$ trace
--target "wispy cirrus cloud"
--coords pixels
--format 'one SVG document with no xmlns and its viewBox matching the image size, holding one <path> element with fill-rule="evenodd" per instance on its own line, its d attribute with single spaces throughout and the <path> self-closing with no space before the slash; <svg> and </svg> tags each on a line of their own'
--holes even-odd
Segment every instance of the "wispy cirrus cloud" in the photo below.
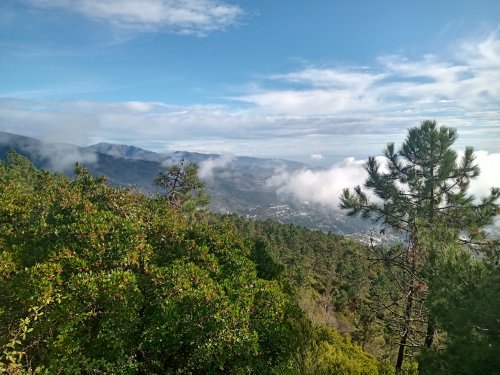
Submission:
<svg viewBox="0 0 500 375">
<path fill-rule="evenodd" d="M 79 13 L 93 20 L 104 22 L 118 28 L 145 32 L 158 31 L 164 31 L 178 34 L 202 36 L 214 31 L 223 29 L 236 23 L 242 17 L 244 12 L 239 6 L 228 3 L 222 0 L 187 0 L 181 1 L 171 0 L 40 0 L 29 0 L 34 6 L 49 8 L 62 9 Z"/>
<path fill-rule="evenodd" d="M 419 116 L 440 115 L 460 115 L 470 111 L 500 110 L 500 40 L 497 33 L 493 33 L 481 41 L 471 41 L 460 44 L 457 49 L 445 57 L 432 55 L 411 59 L 400 55 L 382 56 L 378 58 L 377 64 L 371 67 L 310 67 L 286 74 L 270 75 L 267 80 L 254 87 L 258 88 L 234 98 L 252 104 L 269 113 L 292 113 L 298 115 L 335 115 L 348 113 L 367 114 L 374 116 L 378 114 L 396 115 L 402 112 Z M 267 82 L 272 82 L 272 88 L 267 88 Z"/>
<path fill-rule="evenodd" d="M 270 79 L 281 80 L 308 85 L 315 87 L 335 88 L 342 89 L 348 89 L 359 92 L 370 86 L 375 82 L 382 80 L 386 75 L 382 73 L 380 74 L 376 74 L 360 71 L 350 71 L 346 69 L 330 69 L 308 68 L 303 70 L 285 74 L 272 75 Z"/>
</svg>

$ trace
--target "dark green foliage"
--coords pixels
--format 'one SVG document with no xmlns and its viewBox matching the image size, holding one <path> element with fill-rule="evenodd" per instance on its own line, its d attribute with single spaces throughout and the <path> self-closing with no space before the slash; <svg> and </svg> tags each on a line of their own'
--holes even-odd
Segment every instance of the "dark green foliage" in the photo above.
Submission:
<svg viewBox="0 0 500 375">
<path fill-rule="evenodd" d="M 232 225 L 236 225 L 242 233 L 254 243 L 253 259 L 265 278 L 275 274 L 288 285 L 290 290 L 295 299 L 307 316 L 317 324 L 333 327 L 373 354 L 380 355 L 387 350 L 385 334 L 383 328 L 370 307 L 372 284 L 379 278 L 383 278 L 383 268 L 378 265 L 373 265 L 361 255 L 366 252 L 365 246 L 337 235 L 314 231 L 292 225 L 269 221 L 246 220 L 236 216 L 228 216 L 225 220 Z M 276 266 L 284 271 L 277 272 Z"/>
<path fill-rule="evenodd" d="M 341 208 L 346 209 L 349 215 L 359 215 L 365 219 L 371 218 L 405 235 L 405 246 L 388 249 L 373 247 L 374 260 L 386 265 L 394 286 L 392 294 L 381 300 L 381 306 L 392 314 L 397 329 L 400 333 L 396 370 L 401 370 L 406 347 L 432 346 L 436 328 L 436 320 L 427 308 L 427 294 L 432 285 L 434 255 L 439 243 L 445 240 L 434 237 L 435 241 L 424 244 L 423 237 L 425 233 L 441 227 L 450 229 L 446 240 L 451 243 L 464 242 L 476 248 L 492 247 L 485 241 L 484 227 L 493 223 L 494 218 L 498 211 L 497 201 L 500 197 L 500 188 L 491 188 L 491 194 L 478 204 L 467 192 L 471 180 L 479 175 L 479 168 L 474 162 L 474 155 L 472 147 L 467 147 L 462 158 L 451 148 L 457 137 L 456 129 L 437 126 L 436 121 L 424 121 L 417 127 L 410 129 L 407 137 L 400 150 L 396 151 L 393 143 L 388 144 L 384 152 L 385 164 L 381 164 L 376 158 L 370 157 L 364 166 L 368 176 L 364 185 L 365 191 L 359 186 L 352 191 L 345 189 L 341 197 Z M 373 194 L 379 202 L 371 202 L 368 193 Z"/>
<path fill-rule="evenodd" d="M 204 189 L 204 184 L 197 175 L 198 167 L 196 163 L 185 163 L 182 158 L 178 163 L 168 167 L 166 172 L 160 171 L 154 181 L 154 185 L 166 190 L 165 196 L 169 204 L 173 207 L 180 208 L 185 212 L 191 212 L 195 210 L 206 209 L 209 203 L 209 198 Z"/>
<path fill-rule="evenodd" d="M 350 215 L 361 214 L 364 218 L 373 217 L 390 227 L 406 231 L 411 235 L 415 232 L 416 220 L 423 219 L 420 223 L 429 226 L 438 222 L 461 230 L 468 229 L 470 235 L 476 238 L 479 229 L 491 223 L 496 213 L 496 202 L 500 196 L 500 189 L 492 189 L 492 194 L 478 205 L 473 205 L 473 197 L 466 194 L 471 180 L 479 175 L 479 168 L 474 162 L 474 156 L 472 147 L 467 147 L 460 161 L 456 152 L 450 148 L 456 140 L 456 129 L 437 126 L 436 121 L 424 121 L 420 126 L 410 129 L 407 138 L 397 153 L 393 143 L 388 144 L 384 152 L 386 164 L 384 169 L 378 160 L 373 157 L 369 158 L 365 166 L 368 176 L 365 187 L 377 197 L 382 200 L 381 204 L 369 202 L 367 193 L 359 187 L 354 188 L 354 193 L 346 189 L 341 198 L 341 207 L 347 210 Z"/>
<path fill-rule="evenodd" d="M 375 359 L 333 332 L 319 334 L 294 302 L 284 275 L 285 266 L 274 258 L 273 244 L 262 240 L 253 241 L 243 238 L 232 221 L 216 217 L 185 215 L 161 199 L 151 199 L 130 190 L 122 190 L 109 187 L 105 178 L 95 178 L 77 164 L 74 180 L 37 170 L 24 158 L 13 154 L 0 164 L 0 373 L 27 373 L 34 372 L 84 374 L 95 373 L 129 374 L 140 373 L 255 373 L 296 374 L 319 358 L 322 373 L 334 373 L 339 369 L 352 373 L 377 373 L 379 364 Z M 290 246 L 300 244 L 299 236 L 306 233 L 312 245 L 316 233 L 298 229 L 285 236 Z M 282 247 L 283 259 L 298 259 L 289 251 Z M 318 257 L 313 263 L 318 270 L 327 268 Z M 304 272 L 298 279 L 315 277 Z M 323 246 L 324 255 L 329 253 L 329 246 Z M 314 246 L 310 245 L 305 252 L 311 254 Z M 356 293 L 348 292 L 352 300 Z"/>
<path fill-rule="evenodd" d="M 2 369 L 43 368 L 52 373 L 64 368 L 67 373 L 155 373 L 186 372 L 203 373 L 267 371 L 290 366 L 295 350 L 289 321 L 298 313 L 278 283 L 258 278 L 254 263 L 249 258 L 252 249 L 233 231 L 221 225 L 208 225 L 202 221 L 190 222 L 166 205 L 129 191 L 110 188 L 103 178 L 94 178 L 77 165 L 75 180 L 35 170 L 24 158 L 11 155 L 5 163 L 1 163 L 0 210 L 0 344 L 3 348 Z"/>
<path fill-rule="evenodd" d="M 430 310 L 436 321 L 445 333 L 442 345 L 424 351 L 419 357 L 419 368 L 423 374 L 447 373 L 460 374 L 475 374 L 479 371 L 483 374 L 496 374 L 500 372 L 500 358 L 498 354 L 500 347 L 500 327 L 499 322 L 500 301 L 498 297 L 500 293 L 500 269 L 491 263 L 478 258 L 468 251 L 458 246 L 440 241 L 436 241 L 435 237 L 445 238 L 449 229 L 433 230 L 425 241 L 432 241 L 439 246 L 439 252 L 434 254 L 433 265 L 433 276 L 430 282 L 430 293 L 429 298 Z"/>
<path fill-rule="evenodd" d="M 258 277 L 268 280 L 278 279 L 282 274 L 284 270 L 284 266 L 276 261 L 269 252 L 271 245 L 267 243 L 261 238 L 257 238 L 254 242 L 251 254 L 251 258 L 254 262 L 256 266 Z"/>
</svg>

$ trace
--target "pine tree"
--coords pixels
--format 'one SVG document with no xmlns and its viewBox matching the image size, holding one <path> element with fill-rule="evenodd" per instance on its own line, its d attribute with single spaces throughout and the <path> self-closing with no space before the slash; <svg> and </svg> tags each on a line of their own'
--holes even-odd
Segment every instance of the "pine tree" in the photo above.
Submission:
<svg viewBox="0 0 500 375">
<path fill-rule="evenodd" d="M 428 301 L 429 309 L 441 329 L 446 332 L 442 346 L 423 350 L 418 356 L 419 374 L 475 374 L 479 371 L 483 374 L 500 374 L 500 330 L 498 316 L 500 309 L 500 268 L 487 258 L 478 257 L 473 253 L 454 243 L 445 243 L 440 239 L 447 236 L 447 228 L 439 228 L 422 241 L 433 241 L 435 246 L 440 246 L 434 261 L 435 276 L 429 280 L 429 292 Z M 435 236 L 440 237 L 436 242 Z"/>
<path fill-rule="evenodd" d="M 397 230 L 405 235 L 405 245 L 388 250 L 379 250 L 378 255 L 390 267 L 403 298 L 397 301 L 393 298 L 393 305 L 403 301 L 399 315 L 401 325 L 396 370 L 401 370 L 407 346 L 432 346 L 435 330 L 434 321 L 426 310 L 425 303 L 428 287 L 428 279 L 432 274 L 432 260 L 433 245 L 424 245 L 419 242 L 419 233 L 430 230 L 437 226 L 445 226 L 453 231 L 453 241 L 461 242 L 477 249 L 485 240 L 484 227 L 492 223 L 498 209 L 497 201 L 500 197 L 500 189 L 492 188 L 490 195 L 477 204 L 473 196 L 466 194 L 471 180 L 475 178 L 481 173 L 475 161 L 474 150 L 470 147 L 466 148 L 463 156 L 459 158 L 457 152 L 451 149 L 458 136 L 455 129 L 437 125 L 435 121 L 426 120 L 416 127 L 409 130 L 408 135 L 400 149 L 396 153 L 394 143 L 389 143 L 384 151 L 384 164 L 374 157 L 368 159 L 364 167 L 368 175 L 363 190 L 359 185 L 352 191 L 346 188 L 342 194 L 340 207 L 347 210 L 349 215 L 360 215 L 365 219 L 372 218 L 384 226 Z M 419 333 L 415 323 L 423 321 L 426 325 L 425 334 Z M 370 200 L 369 191 L 374 197 Z"/>
<path fill-rule="evenodd" d="M 170 205 L 175 208 L 179 208 L 185 212 L 191 212 L 197 209 L 203 209 L 207 207 L 210 200 L 204 189 L 204 183 L 199 178 L 197 174 L 198 170 L 198 165 L 194 163 L 186 163 L 182 158 L 178 163 L 169 166 L 166 172 L 160 171 L 154 181 L 155 185 L 166 190 L 166 197 Z"/>
</svg>

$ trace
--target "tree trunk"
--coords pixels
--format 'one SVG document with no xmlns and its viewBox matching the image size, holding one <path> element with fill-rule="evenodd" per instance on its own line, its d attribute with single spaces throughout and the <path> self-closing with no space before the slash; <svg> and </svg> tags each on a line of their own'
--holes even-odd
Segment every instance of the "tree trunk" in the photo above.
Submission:
<svg viewBox="0 0 500 375">
<path fill-rule="evenodd" d="M 406 303 L 405 316 L 404 326 L 403 327 L 404 331 L 400 341 L 397 360 L 395 368 L 396 369 L 396 373 L 400 373 L 402 368 L 403 363 L 405 354 L 405 349 L 407 344 L 409 332 L 410 332 L 411 318 L 413 307 L 413 286 L 411 286 L 407 297 Z"/>
<path fill-rule="evenodd" d="M 429 315 L 429 320 L 428 322 L 425 340 L 424 344 L 426 348 L 430 348 L 432 345 L 434 337 L 435 332 L 435 328 L 430 316 Z"/>
</svg>

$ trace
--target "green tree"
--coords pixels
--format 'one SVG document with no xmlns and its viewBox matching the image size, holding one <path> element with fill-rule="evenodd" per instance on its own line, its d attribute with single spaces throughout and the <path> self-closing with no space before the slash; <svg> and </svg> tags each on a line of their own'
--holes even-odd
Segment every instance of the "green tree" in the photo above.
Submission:
<svg viewBox="0 0 500 375">
<path fill-rule="evenodd" d="M 260 279 L 255 264 L 251 259 L 252 245 L 222 222 L 208 224 L 203 220 L 189 220 L 171 206 L 132 191 L 108 186 L 105 178 L 93 178 L 82 166 L 77 166 L 74 180 L 37 170 L 24 158 L 13 155 L 6 162 L 0 161 L 0 305 L 0 373 L 28 373 L 32 372 L 85 374 L 94 373 L 128 374 L 145 373 L 287 373 L 290 369 L 297 346 L 290 321 L 294 319 L 297 311 L 286 292 L 277 281 Z"/>
<path fill-rule="evenodd" d="M 187 163 L 182 158 L 178 163 L 169 166 L 166 171 L 160 171 L 154 181 L 154 185 L 166 190 L 165 195 L 169 204 L 173 207 L 180 209 L 185 212 L 191 212 L 195 210 L 206 209 L 210 202 L 209 198 L 204 189 L 204 184 L 198 176 L 198 165 L 195 163 Z"/>
<path fill-rule="evenodd" d="M 389 143 L 384 151 L 384 164 L 374 157 L 368 159 L 364 167 L 368 175 L 363 190 L 359 185 L 352 190 L 345 189 L 341 197 L 341 208 L 346 209 L 349 215 L 360 215 L 365 219 L 373 218 L 385 226 L 401 232 L 405 235 L 405 246 L 398 246 L 391 249 L 378 249 L 377 258 L 389 266 L 401 293 L 399 297 L 392 296 L 392 302 L 387 307 L 400 308 L 396 314 L 401 320 L 399 344 L 396 369 L 401 370 L 407 346 L 431 346 L 434 338 L 435 326 L 434 318 L 428 312 L 425 304 L 429 281 L 433 248 L 433 244 L 424 245 L 420 240 L 420 232 L 436 226 L 444 226 L 453 230 L 452 240 L 457 242 L 462 241 L 478 246 L 485 238 L 484 227 L 492 223 L 498 209 L 497 202 L 500 196 L 500 189 L 491 188 L 491 194 L 476 205 L 473 196 L 467 194 L 470 181 L 479 175 L 479 168 L 474 162 L 474 153 L 472 147 L 467 147 L 461 159 L 452 148 L 457 136 L 455 128 L 438 127 L 435 121 L 426 120 L 416 127 L 409 130 L 407 138 L 398 152 L 393 143 Z M 422 336 L 415 327 L 419 321 L 427 326 Z M 373 198 L 368 197 L 370 192 Z"/>
<path fill-rule="evenodd" d="M 455 243 L 443 241 L 449 234 L 449 228 L 438 228 L 424 236 L 423 241 L 430 242 L 439 247 L 439 251 L 434 254 L 434 264 L 435 276 L 430 280 L 429 297 L 429 308 L 436 321 L 445 332 L 442 345 L 427 349 L 418 356 L 419 368 L 420 373 L 425 374 L 447 373 L 452 374 L 475 374 L 479 371 L 484 374 L 500 374 L 500 333 L 499 322 L 500 301 L 498 297 L 500 290 L 500 268 L 487 259 L 480 257 Z"/>
</svg>

